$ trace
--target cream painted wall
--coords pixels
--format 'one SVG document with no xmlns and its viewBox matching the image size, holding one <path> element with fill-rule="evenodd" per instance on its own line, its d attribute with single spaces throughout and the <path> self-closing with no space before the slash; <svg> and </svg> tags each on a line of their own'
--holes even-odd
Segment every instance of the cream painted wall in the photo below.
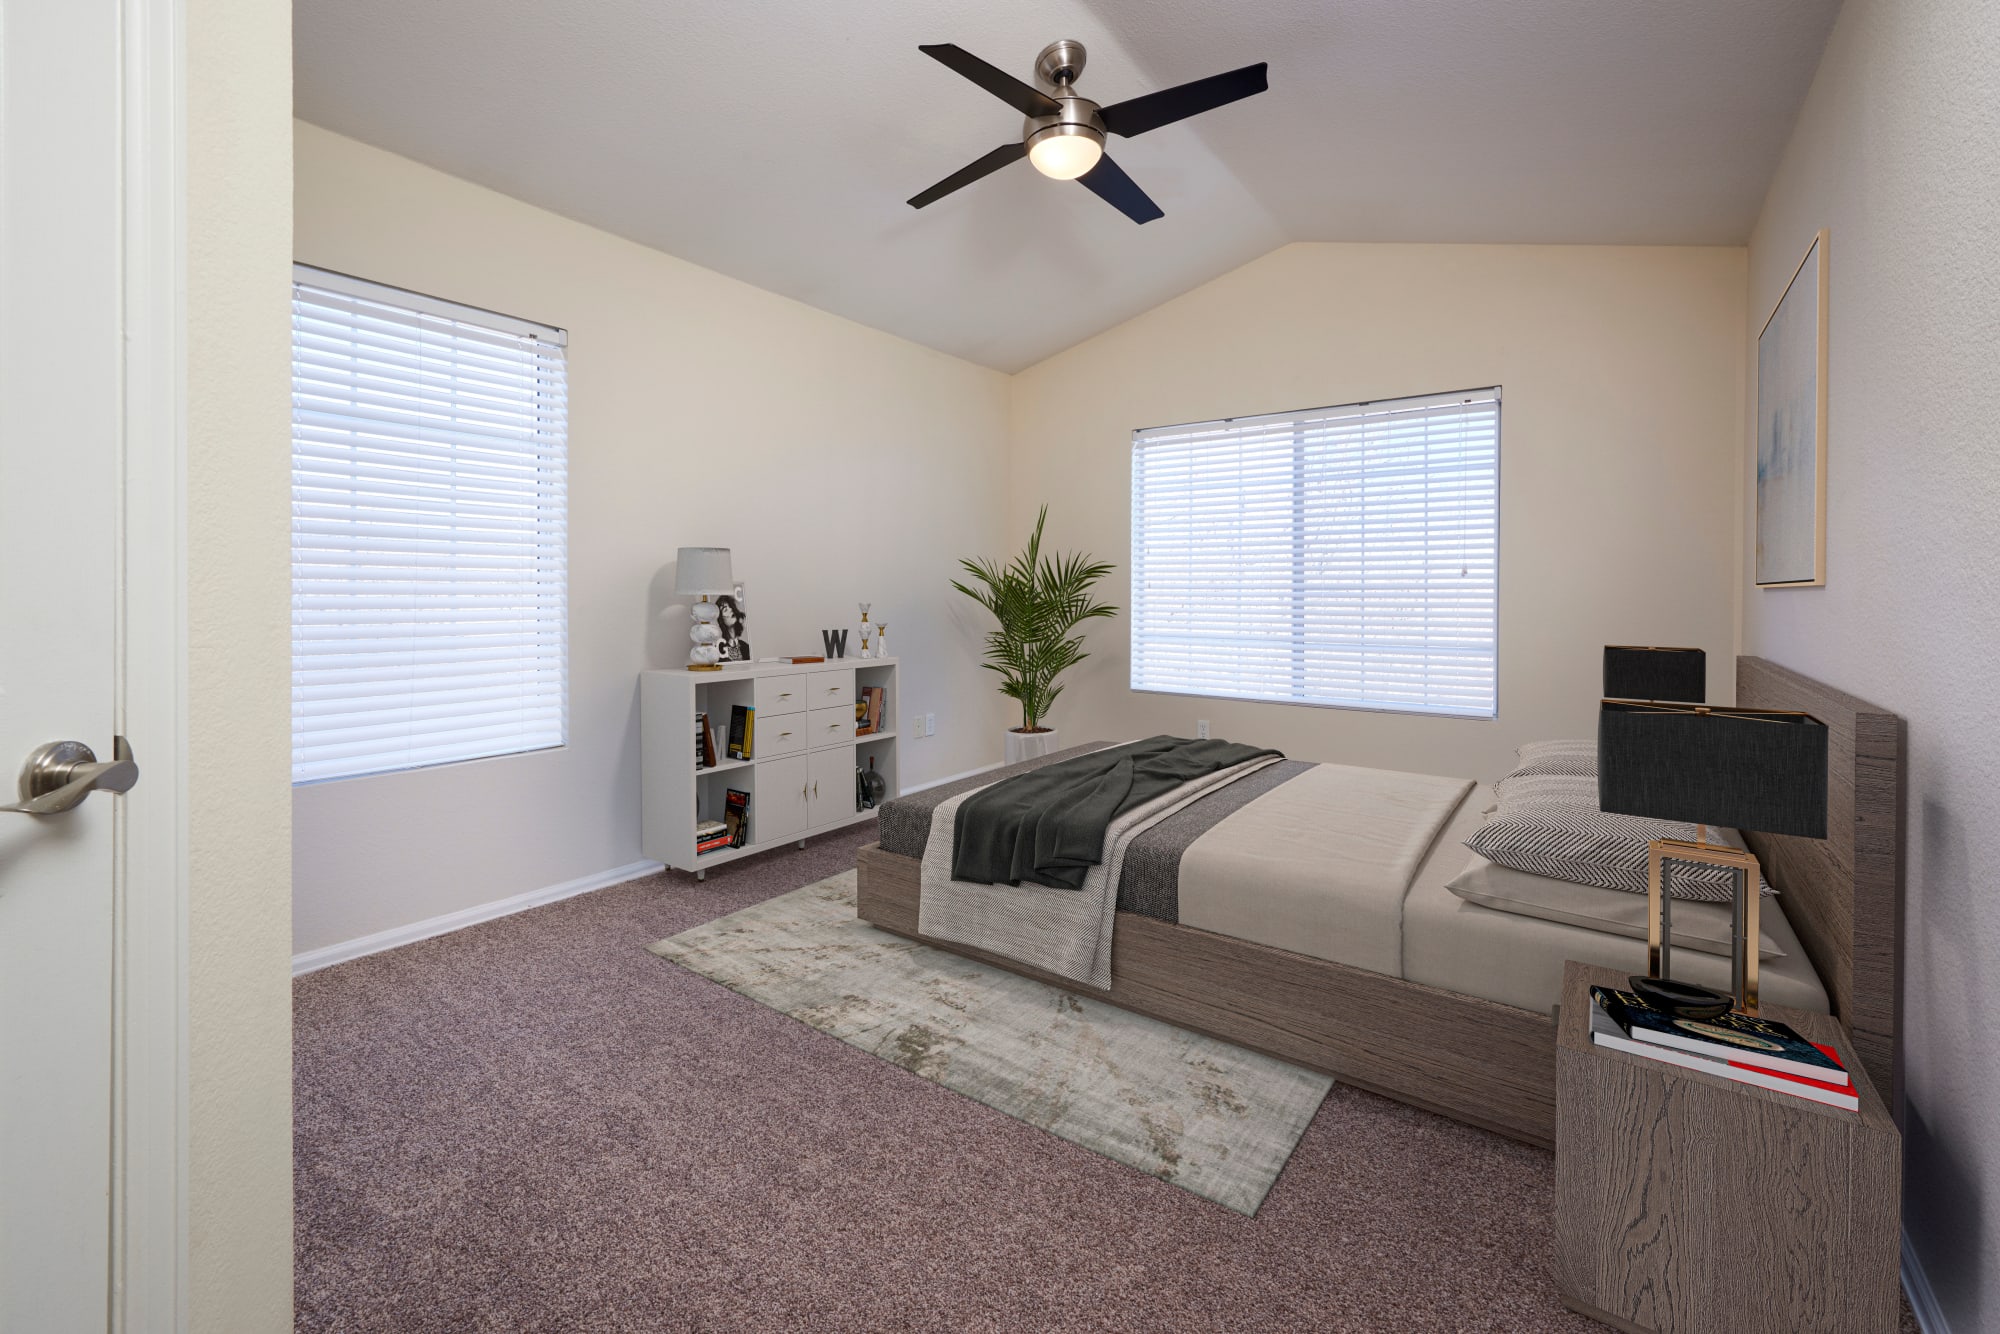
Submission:
<svg viewBox="0 0 2000 1334">
<path fill-rule="evenodd" d="M 1904 949 L 1905 1214 L 1910 1235 L 1953 1331 L 2000 1329 L 2000 1068 L 1991 1058 L 1992 987 L 2000 959 L 2000 687 L 1992 670 L 2000 642 L 2000 600 L 1993 557 L 2000 474 L 1992 398 L 2000 345 L 2000 11 L 1989 0 L 1848 0 L 1835 29 L 1752 238 L 1748 332 L 1753 338 L 1817 229 L 1829 228 L 1829 364 L 1828 583 L 1822 590 L 1755 590 L 1743 569 L 1745 647 L 1901 712 L 1908 722 L 1907 909 Z"/>
<path fill-rule="evenodd" d="M 1056 726 L 1073 739 L 1193 732 L 1197 718 L 1211 719 L 1216 736 L 1275 745 L 1300 758 L 1486 777 L 1504 771 L 1521 740 L 1593 734 L 1602 644 L 1634 642 L 1705 646 L 1711 654 L 1711 698 L 1727 699 L 1734 638 L 1739 445 L 1743 387 L 1745 253 L 1739 249 L 1298 244 L 1274 252 L 1015 377 L 1008 534 L 1023 533 L 1046 499 L 1052 539 L 1119 563 L 1117 602 L 1129 601 L 1130 432 L 1133 428 L 1501 384 L 1502 388 L 1499 718 L 1483 721 L 1138 694 L 1129 689 L 1129 625 L 1122 617 L 1090 632 L 1094 653 L 1056 708 Z"/>
<path fill-rule="evenodd" d="M 861 598 L 890 626 L 905 688 L 900 713 L 936 712 L 937 735 L 900 742 L 905 785 L 959 773 L 998 759 L 999 700 L 974 662 L 975 630 L 945 581 L 959 555 L 987 550 L 997 541 L 1008 390 L 1005 376 L 854 324 L 303 123 L 297 125 L 296 257 L 304 262 L 560 326 L 570 331 L 570 745 L 560 750 L 294 789 L 295 949 L 309 950 L 640 861 L 636 673 L 686 663 L 686 617 L 671 591 L 671 563 L 678 545 L 728 545 L 747 593 L 750 641 L 758 654 L 819 651 L 819 627 L 857 624 Z"/>
<path fill-rule="evenodd" d="M 291 236 L 290 7 L 286 0 L 185 0 L 186 190 L 188 693 L 188 1132 L 189 1328 L 221 1334 L 274 1334 L 292 1326 L 289 685 L 289 471 L 282 446 L 289 424 L 289 269 Z"/>
</svg>

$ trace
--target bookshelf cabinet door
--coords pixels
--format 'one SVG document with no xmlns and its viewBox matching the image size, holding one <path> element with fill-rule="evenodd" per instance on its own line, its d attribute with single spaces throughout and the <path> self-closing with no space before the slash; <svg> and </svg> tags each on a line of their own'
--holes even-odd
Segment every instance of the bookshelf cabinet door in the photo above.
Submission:
<svg viewBox="0 0 2000 1334">
<path fill-rule="evenodd" d="M 800 755 L 760 762 L 756 767 L 756 801 L 758 808 L 755 825 L 757 843 L 772 843 L 795 836 L 806 828 L 810 781 L 806 756 Z"/>
<path fill-rule="evenodd" d="M 855 746 L 851 745 L 812 752 L 810 756 L 808 819 L 809 827 L 818 827 L 846 821 L 855 815 Z"/>
</svg>

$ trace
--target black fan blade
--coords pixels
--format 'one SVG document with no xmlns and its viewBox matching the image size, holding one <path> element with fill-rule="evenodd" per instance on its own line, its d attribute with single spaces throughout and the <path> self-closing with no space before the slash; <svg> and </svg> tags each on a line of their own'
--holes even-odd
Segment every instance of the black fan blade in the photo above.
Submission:
<svg viewBox="0 0 2000 1334">
<path fill-rule="evenodd" d="M 1261 62 L 1237 70 L 1169 88 L 1101 108 L 1100 113 L 1107 131 L 1129 138 L 1268 90 L 1267 63 Z"/>
<path fill-rule="evenodd" d="M 920 45 L 918 49 L 1028 116 L 1058 115 L 1062 109 L 1054 99 L 955 45 L 947 44 Z"/>
<path fill-rule="evenodd" d="M 1076 179 L 1136 223 L 1143 224 L 1163 216 L 1163 212 L 1146 193 L 1106 154 L 1091 171 Z"/>
<path fill-rule="evenodd" d="M 914 208 L 922 208 L 1025 156 L 1028 149 L 1019 142 L 997 148 L 906 201 Z"/>
</svg>

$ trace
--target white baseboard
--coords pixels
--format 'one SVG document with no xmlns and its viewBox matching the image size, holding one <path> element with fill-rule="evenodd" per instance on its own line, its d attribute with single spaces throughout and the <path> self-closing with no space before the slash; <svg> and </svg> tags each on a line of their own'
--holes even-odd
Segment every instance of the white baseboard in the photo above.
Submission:
<svg viewBox="0 0 2000 1334">
<path fill-rule="evenodd" d="M 1902 1284 L 1920 1328 L 1924 1334 L 1950 1334 L 1950 1330 L 1929 1280 L 1906 1229 L 1901 1237 L 1901 1272 Z"/>
<path fill-rule="evenodd" d="M 581 894 L 663 871 L 662 863 L 641 860 L 619 868 L 294 955 L 291 974 L 296 977 L 347 961 Z M 1002 767 L 999 761 L 903 789 L 907 794 L 965 779 Z"/>
<path fill-rule="evenodd" d="M 291 963 L 294 978 L 337 964 L 585 893 L 656 873 L 664 869 L 660 862 L 639 861 L 621 867 L 295 955 Z"/>
<path fill-rule="evenodd" d="M 906 795 L 973 777 L 1002 767 L 1002 762 L 993 762 L 956 774 L 931 780 L 901 789 L 898 795 Z"/>
</svg>

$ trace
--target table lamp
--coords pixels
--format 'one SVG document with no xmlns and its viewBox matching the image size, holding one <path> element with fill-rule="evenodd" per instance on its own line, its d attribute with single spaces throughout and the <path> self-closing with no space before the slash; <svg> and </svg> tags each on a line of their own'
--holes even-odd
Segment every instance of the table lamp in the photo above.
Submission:
<svg viewBox="0 0 2000 1334">
<path fill-rule="evenodd" d="M 1655 990 L 1639 983 L 1671 978 L 1670 902 L 1665 892 L 1665 863 L 1671 860 L 1729 867 L 1736 872 L 1732 940 L 1732 988 L 1737 1009 L 1756 1014 L 1761 866 L 1752 852 L 1705 840 L 1705 825 L 1812 838 L 1826 838 L 1828 730 L 1823 722 L 1806 714 L 1606 699 L 1601 703 L 1598 738 L 1599 805 L 1602 811 L 1694 823 L 1695 840 L 1659 839 L 1649 843 L 1648 979 L 1633 978 L 1633 989 L 1650 998 Z M 1676 983 L 1675 988 L 1690 994 L 1707 990 Z M 1728 997 L 1708 993 L 1727 1008 Z"/>
<path fill-rule="evenodd" d="M 1701 703 L 1705 701 L 1706 672 L 1706 651 L 1696 648 L 1608 645 L 1604 647 L 1602 696 L 1611 699 Z"/>
<path fill-rule="evenodd" d="M 675 587 L 678 594 L 697 599 L 689 604 L 693 622 L 689 633 L 693 644 L 689 656 L 688 671 L 720 671 L 720 630 L 717 624 L 719 607 L 707 596 L 733 588 L 730 548 L 685 547 L 678 549 Z"/>
</svg>

